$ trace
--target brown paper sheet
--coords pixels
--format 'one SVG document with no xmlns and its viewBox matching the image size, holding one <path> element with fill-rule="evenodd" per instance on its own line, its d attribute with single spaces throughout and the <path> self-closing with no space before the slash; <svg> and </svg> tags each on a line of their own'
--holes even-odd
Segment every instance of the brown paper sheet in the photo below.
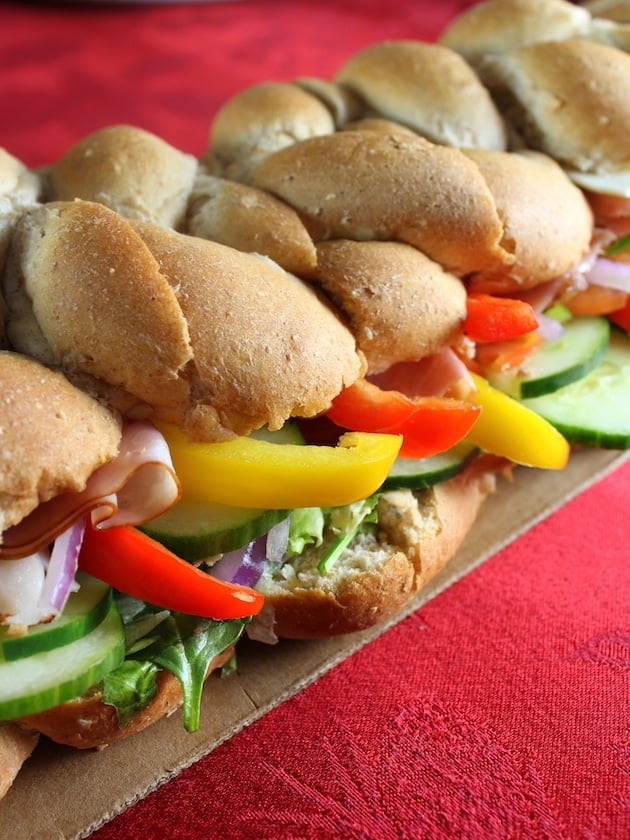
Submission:
<svg viewBox="0 0 630 840">
<path fill-rule="evenodd" d="M 311 642 L 283 642 L 273 647 L 249 642 L 239 648 L 238 673 L 223 679 L 211 677 L 204 695 L 201 730 L 189 735 L 182 728 L 179 712 L 129 740 L 111 746 L 100 752 L 79 752 L 46 742 L 40 746 L 24 767 L 12 789 L 0 804 L 0 838 L 39 840 L 83 838 L 112 817 L 311 682 L 480 564 L 578 493 L 622 463 L 625 456 L 615 452 L 586 450 L 574 453 L 569 466 L 559 473 L 520 469 L 513 484 L 502 481 L 498 492 L 486 502 L 481 515 L 459 553 L 435 580 L 393 621 L 369 631 L 341 638 Z M 68 807 L 70 790 L 81 794 L 71 797 L 72 807 Z"/>
</svg>

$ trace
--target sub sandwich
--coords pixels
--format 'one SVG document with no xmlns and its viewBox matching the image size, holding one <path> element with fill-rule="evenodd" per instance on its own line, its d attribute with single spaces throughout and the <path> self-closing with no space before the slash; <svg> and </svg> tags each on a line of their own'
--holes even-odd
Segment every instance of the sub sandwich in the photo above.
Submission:
<svg viewBox="0 0 630 840">
<path fill-rule="evenodd" d="M 597 145 L 586 117 L 577 117 L 567 153 L 558 147 L 568 130 L 535 100 L 532 73 L 548 72 L 543 86 L 569 96 L 553 73 L 563 62 L 527 61 L 527 50 L 549 50 L 597 73 L 620 80 L 629 58 L 619 47 L 592 41 L 578 9 L 579 30 L 533 46 L 485 45 L 473 63 L 453 46 L 404 41 L 372 45 L 351 58 L 334 79 L 260 84 L 234 97 L 216 114 L 207 151 L 198 160 L 134 126 L 111 126 L 83 139 L 60 159 L 33 173 L 10 156 L 2 231 L 0 455 L 0 788 L 4 793 L 41 734 L 77 748 L 99 748 L 133 734 L 182 704 L 185 728 L 196 728 L 201 688 L 211 673 L 238 662 L 238 640 L 245 634 L 260 644 L 357 632 L 393 617 L 450 561 L 483 508 L 484 499 L 524 468 L 563 469 L 574 446 L 628 447 L 629 310 L 630 280 L 624 196 L 604 207 L 605 185 L 624 183 L 625 106 L 598 99 L 614 129 Z"/>
</svg>

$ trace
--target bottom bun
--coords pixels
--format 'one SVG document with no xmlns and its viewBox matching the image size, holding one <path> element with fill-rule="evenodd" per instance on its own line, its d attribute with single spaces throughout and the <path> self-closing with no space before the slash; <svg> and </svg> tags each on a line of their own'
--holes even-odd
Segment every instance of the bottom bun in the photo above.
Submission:
<svg viewBox="0 0 630 840">
<path fill-rule="evenodd" d="M 271 567 L 265 572 L 257 587 L 265 596 L 267 621 L 272 617 L 275 636 L 281 638 L 308 639 L 328 637 L 367 629 L 392 617 L 432 579 L 454 555 L 474 522 L 483 501 L 495 488 L 495 468 L 480 458 L 455 478 L 421 491 L 397 490 L 383 493 L 378 502 L 378 524 L 376 533 L 360 533 L 350 544 L 327 575 L 316 570 L 322 548 L 311 547 L 288 563 Z"/>
<path fill-rule="evenodd" d="M 124 726 L 120 726 L 115 707 L 104 702 L 100 693 L 96 691 L 79 698 L 69 701 L 40 713 L 21 718 L 19 722 L 23 725 L 39 732 L 56 742 L 80 749 L 100 749 L 139 732 L 162 718 L 172 714 L 183 702 L 180 682 L 170 671 L 163 670 L 158 673 L 156 694 L 149 704 Z M 233 645 L 215 657 L 210 664 L 206 676 L 226 663 L 234 653 Z"/>
<path fill-rule="evenodd" d="M 24 729 L 15 723 L 0 724 L 0 799 L 7 793 L 23 764 L 30 755 L 37 744 L 39 737 L 38 733 Z"/>
</svg>

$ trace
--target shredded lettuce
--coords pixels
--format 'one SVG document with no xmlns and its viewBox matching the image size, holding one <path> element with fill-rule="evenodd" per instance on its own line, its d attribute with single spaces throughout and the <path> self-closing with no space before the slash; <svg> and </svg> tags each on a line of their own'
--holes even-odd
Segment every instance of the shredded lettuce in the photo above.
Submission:
<svg viewBox="0 0 630 840">
<path fill-rule="evenodd" d="M 324 539 L 325 519 L 323 510 L 318 507 L 309 507 L 291 510 L 289 521 L 289 528 L 288 543 L 286 557 L 299 556 L 308 545 L 321 545 Z"/>
<path fill-rule="evenodd" d="M 367 499 L 343 506 L 328 508 L 304 508 L 291 511 L 290 516 L 288 547 L 285 556 L 287 560 L 302 553 L 306 547 L 312 545 L 318 547 L 325 545 L 318 566 L 318 572 L 323 573 L 329 572 L 343 551 L 360 531 L 377 521 L 376 507 L 379 494 L 375 494 Z"/>
<path fill-rule="evenodd" d="M 627 234 L 620 237 L 607 246 L 603 252 L 605 256 L 612 256 L 630 251 L 630 234 Z"/>
<path fill-rule="evenodd" d="M 379 493 L 349 505 L 327 509 L 326 516 L 328 526 L 334 535 L 333 539 L 328 543 L 318 563 L 318 571 L 323 574 L 330 572 L 334 564 L 358 533 L 377 521 L 377 505 Z"/>
</svg>

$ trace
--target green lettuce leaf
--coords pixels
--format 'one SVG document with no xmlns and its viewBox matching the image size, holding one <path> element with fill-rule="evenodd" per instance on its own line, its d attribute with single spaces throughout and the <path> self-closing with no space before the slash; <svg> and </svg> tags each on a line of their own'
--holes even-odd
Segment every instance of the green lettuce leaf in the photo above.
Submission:
<svg viewBox="0 0 630 840">
<path fill-rule="evenodd" d="M 212 659 L 236 641 L 241 634 L 248 620 L 215 621 L 204 619 L 199 619 L 183 614 L 172 614 L 173 634 L 168 644 L 157 643 L 142 651 L 142 658 L 149 656 L 151 660 L 172 672 L 181 682 L 183 693 L 183 723 L 187 731 L 196 731 L 199 725 L 201 697 L 205 676 Z"/>
<path fill-rule="evenodd" d="M 130 722 L 138 712 L 147 706 L 156 694 L 158 666 L 149 661 L 142 662 L 128 659 L 103 679 L 103 699 L 105 703 L 115 706 L 119 723 L 122 727 Z"/>
<path fill-rule="evenodd" d="M 238 640 L 249 619 L 218 621 L 168 611 L 116 592 L 117 604 L 124 624 L 127 650 L 125 662 L 104 679 L 104 700 L 116 707 L 119 720 L 122 726 L 150 702 L 157 690 L 157 674 L 162 667 L 170 671 L 180 680 L 183 696 L 183 722 L 187 731 L 195 731 L 199 725 L 200 707 L 203 685 L 208 667 L 213 658 Z"/>
</svg>

